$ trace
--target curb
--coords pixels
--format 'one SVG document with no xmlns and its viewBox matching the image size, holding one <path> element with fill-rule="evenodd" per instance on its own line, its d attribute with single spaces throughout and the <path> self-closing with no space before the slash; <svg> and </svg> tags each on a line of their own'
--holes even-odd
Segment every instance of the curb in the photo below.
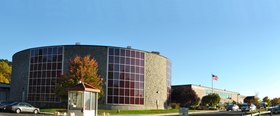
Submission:
<svg viewBox="0 0 280 116">
<path fill-rule="evenodd" d="M 257 113 L 245 115 L 241 115 L 244 116 L 258 116 L 260 114 L 267 114 L 272 112 L 269 111 L 264 111 L 266 112 Z"/>
<path fill-rule="evenodd" d="M 215 110 L 213 111 L 204 111 L 192 112 L 187 113 L 189 114 L 203 114 L 208 113 L 221 112 L 219 110 Z"/>
</svg>

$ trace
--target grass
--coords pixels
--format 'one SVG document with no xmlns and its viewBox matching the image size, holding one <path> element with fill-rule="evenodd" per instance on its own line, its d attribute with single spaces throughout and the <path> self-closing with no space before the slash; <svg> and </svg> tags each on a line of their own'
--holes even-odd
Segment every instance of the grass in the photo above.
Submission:
<svg viewBox="0 0 280 116">
<path fill-rule="evenodd" d="M 178 113 L 179 111 L 179 109 L 175 109 L 161 110 L 110 110 L 98 109 L 98 114 L 100 115 L 104 113 L 105 111 L 105 113 L 116 114 L 154 114 L 169 113 Z M 42 112 L 46 112 L 53 113 L 57 111 L 61 111 L 65 110 L 63 111 L 67 110 L 63 108 L 43 108 L 39 110 Z M 195 110 L 191 110 L 188 112 L 195 112 Z"/>
<path fill-rule="evenodd" d="M 99 115 L 105 112 L 105 113 L 116 114 L 157 114 L 172 113 L 179 113 L 179 109 L 174 109 L 158 110 L 118 110 L 120 111 L 116 110 L 105 110 L 99 109 L 98 112 Z M 197 112 L 197 110 L 189 110 L 189 112 Z"/>
<path fill-rule="evenodd" d="M 46 112 L 53 113 L 57 111 L 66 110 L 68 109 L 62 108 L 42 108 L 41 107 L 40 112 Z"/>
<path fill-rule="evenodd" d="M 98 114 L 101 114 L 105 112 L 105 113 L 116 114 L 153 114 L 168 113 L 175 113 L 179 112 L 179 109 L 175 109 L 163 110 L 103 110 L 99 109 L 98 112 Z"/>
<path fill-rule="evenodd" d="M 120 111 L 116 110 L 107 110 L 99 109 L 98 112 L 98 114 L 102 114 L 103 112 L 113 114 L 150 114 L 165 113 L 170 113 L 179 112 L 179 109 L 175 109 L 163 110 L 118 110 Z M 60 108 L 41 108 L 40 111 L 43 112 L 49 112 L 64 111 L 68 109 Z"/>
</svg>

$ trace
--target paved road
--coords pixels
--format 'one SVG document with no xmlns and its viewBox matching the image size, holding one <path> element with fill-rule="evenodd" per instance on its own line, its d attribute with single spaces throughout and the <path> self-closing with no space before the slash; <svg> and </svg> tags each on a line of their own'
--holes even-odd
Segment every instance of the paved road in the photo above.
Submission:
<svg viewBox="0 0 280 116">
<path fill-rule="evenodd" d="M 280 114 L 272 114 L 272 116 L 280 116 Z M 260 115 L 263 116 L 271 116 L 268 114 L 264 114 L 266 115 Z"/>
<path fill-rule="evenodd" d="M 210 113 L 196 114 L 192 114 L 189 116 L 241 116 L 242 112 L 212 112 L 214 113 Z"/>
<path fill-rule="evenodd" d="M 51 115 L 37 114 L 37 115 L 29 113 L 22 113 L 18 114 L 14 113 L 10 113 L 0 112 L 0 116 L 49 116 Z"/>
<path fill-rule="evenodd" d="M 241 116 L 242 114 L 242 112 L 228 112 L 225 111 L 221 112 L 216 112 L 210 113 L 196 114 L 192 114 L 189 116 Z M 272 116 L 280 116 L 280 114 L 273 114 Z M 264 114 L 261 116 L 271 116 L 269 114 L 264 115 Z"/>
</svg>

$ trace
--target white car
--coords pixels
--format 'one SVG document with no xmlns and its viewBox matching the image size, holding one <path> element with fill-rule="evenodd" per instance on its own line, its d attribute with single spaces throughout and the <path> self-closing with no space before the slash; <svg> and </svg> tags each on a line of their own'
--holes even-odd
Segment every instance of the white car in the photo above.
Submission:
<svg viewBox="0 0 280 116">
<path fill-rule="evenodd" d="M 37 108 L 27 103 L 23 102 L 16 102 L 12 104 L 11 103 L 8 107 L 7 105 L 7 110 L 10 111 L 17 112 L 15 113 L 27 112 L 31 112 L 35 114 L 38 114 L 40 112 L 39 108 Z"/>
<path fill-rule="evenodd" d="M 256 110 L 256 106 L 253 104 L 252 103 L 249 107 L 247 103 L 245 103 L 241 105 L 241 109 L 242 113 L 244 111 L 252 111 Z"/>
</svg>

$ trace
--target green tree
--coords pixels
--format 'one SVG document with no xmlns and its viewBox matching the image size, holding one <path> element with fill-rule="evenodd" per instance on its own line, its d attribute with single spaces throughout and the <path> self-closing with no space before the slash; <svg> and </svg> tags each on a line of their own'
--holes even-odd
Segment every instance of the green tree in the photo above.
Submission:
<svg viewBox="0 0 280 116">
<path fill-rule="evenodd" d="M 214 107 L 218 106 L 219 103 L 221 99 L 219 95 L 215 93 L 210 93 L 212 94 L 209 94 L 203 97 L 201 103 L 201 105 L 205 106 Z"/>
<path fill-rule="evenodd" d="M 58 96 L 65 99 L 66 97 L 67 99 L 67 92 L 65 89 L 69 87 L 73 86 L 79 83 L 79 81 L 86 83 L 99 89 L 100 89 L 99 97 L 100 99 L 103 95 L 102 82 L 101 77 L 98 73 L 98 65 L 95 59 L 92 58 L 88 55 L 84 57 L 77 56 L 74 58 L 70 60 L 70 64 L 69 66 L 68 73 L 67 73 L 58 79 L 56 89 L 56 91 L 55 91 L 57 95 Z"/>
<path fill-rule="evenodd" d="M 268 107 L 272 106 L 271 105 L 271 101 L 268 96 L 267 96 L 263 98 L 263 102 L 266 102 Z"/>
<path fill-rule="evenodd" d="M 233 100 L 232 103 L 233 104 L 237 104 L 237 102 Z"/>
<path fill-rule="evenodd" d="M 260 100 L 258 96 L 256 95 L 253 100 L 252 103 L 258 108 L 260 108 Z"/>
<path fill-rule="evenodd" d="M 1 59 L 0 62 L 0 82 L 3 83 L 10 83 L 11 81 L 11 76 L 12 70 L 11 63 L 7 60 L 5 60 Z"/>
<path fill-rule="evenodd" d="M 179 103 L 181 107 L 186 107 L 197 106 L 199 104 L 200 98 L 199 98 L 194 90 L 188 87 L 177 87 L 179 88 L 175 88 L 172 92 L 171 95 L 171 99 L 173 103 Z"/>
</svg>

